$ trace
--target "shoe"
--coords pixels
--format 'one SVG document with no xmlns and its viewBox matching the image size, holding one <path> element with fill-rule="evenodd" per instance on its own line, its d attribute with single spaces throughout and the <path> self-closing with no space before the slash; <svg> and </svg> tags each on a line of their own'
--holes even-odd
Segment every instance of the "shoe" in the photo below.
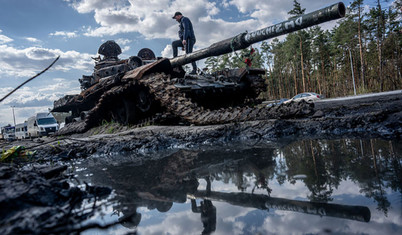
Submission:
<svg viewBox="0 0 402 235">
<path fill-rule="evenodd" d="M 197 74 L 196 71 L 197 70 L 192 70 L 189 74 L 193 75 Z"/>
</svg>

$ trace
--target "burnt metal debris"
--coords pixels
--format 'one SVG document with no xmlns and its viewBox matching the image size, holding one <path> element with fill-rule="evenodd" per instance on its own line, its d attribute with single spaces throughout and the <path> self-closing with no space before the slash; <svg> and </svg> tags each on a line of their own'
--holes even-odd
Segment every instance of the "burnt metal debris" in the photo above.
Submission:
<svg viewBox="0 0 402 235">
<path fill-rule="evenodd" d="M 153 51 L 145 47 L 137 55 L 122 60 L 117 57 L 121 52 L 119 45 L 113 41 L 108 41 L 101 45 L 98 52 L 105 57 L 95 59 L 95 65 L 93 74 L 89 76 L 84 75 L 80 80 L 82 92 L 77 95 L 68 95 L 54 102 L 53 112 L 71 112 L 72 115 L 66 118 L 66 125 L 58 134 L 78 133 L 83 132 L 94 126 L 99 125 L 103 120 L 114 121 L 124 124 L 138 124 L 150 118 L 158 118 L 159 122 L 178 121 L 199 125 L 226 123 L 230 121 L 239 121 L 258 120 L 270 118 L 282 118 L 279 114 L 265 107 L 255 107 L 259 94 L 267 88 L 261 75 L 265 73 L 263 69 L 249 68 L 228 69 L 210 74 L 187 75 L 181 66 L 207 57 L 220 55 L 246 48 L 252 44 L 274 37 L 296 31 L 307 27 L 343 17 L 345 13 L 345 6 L 341 2 L 330 6 L 251 33 L 243 33 L 231 38 L 212 44 L 210 47 L 171 59 L 163 58 L 155 58 Z M 281 114 L 300 116 L 310 113 L 313 107 L 309 104 L 300 103 L 299 112 L 290 114 Z"/>
</svg>

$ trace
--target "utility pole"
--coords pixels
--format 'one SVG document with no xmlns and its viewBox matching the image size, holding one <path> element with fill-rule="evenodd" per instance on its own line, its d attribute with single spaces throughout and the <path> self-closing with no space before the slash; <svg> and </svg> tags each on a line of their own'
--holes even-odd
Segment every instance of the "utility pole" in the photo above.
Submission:
<svg viewBox="0 0 402 235">
<path fill-rule="evenodd" d="M 15 128 L 16 124 L 14 111 L 14 107 L 16 106 L 11 106 L 13 114 L 14 126 Z"/>
</svg>

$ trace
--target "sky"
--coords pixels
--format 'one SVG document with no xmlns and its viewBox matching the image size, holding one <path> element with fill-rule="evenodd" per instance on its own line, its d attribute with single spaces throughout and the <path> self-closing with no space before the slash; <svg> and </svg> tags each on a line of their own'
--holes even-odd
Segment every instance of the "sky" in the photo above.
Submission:
<svg viewBox="0 0 402 235">
<path fill-rule="evenodd" d="M 78 79 L 85 75 L 92 75 L 94 62 L 90 57 L 96 57 L 99 46 L 107 40 L 115 40 L 123 50 L 119 58 L 124 59 L 137 54 L 141 48 L 151 48 L 157 56 L 172 57 L 171 41 L 177 40 L 178 23 L 172 19 L 174 12 L 180 11 L 192 21 L 197 40 L 194 50 L 207 47 L 213 43 L 247 31 L 251 32 L 285 20 L 290 16 L 286 13 L 293 8 L 293 0 L 273 0 L 269 1 L 253 0 L 228 0 L 218 1 L 196 0 L 189 1 L 181 0 L 50 0 L 0 0 L 0 98 L 28 79 L 44 69 L 58 56 L 61 57 L 52 68 L 17 91 L 0 103 L 0 126 L 15 123 L 21 123 L 38 112 L 46 112 L 53 107 L 53 102 L 67 94 L 80 94 L 80 86 Z M 306 13 L 323 8 L 337 2 L 332 0 L 299 0 Z M 337 22 L 334 21 L 320 25 L 324 29 L 333 27 Z M 343 2 L 347 6 L 351 2 Z"/>
</svg>

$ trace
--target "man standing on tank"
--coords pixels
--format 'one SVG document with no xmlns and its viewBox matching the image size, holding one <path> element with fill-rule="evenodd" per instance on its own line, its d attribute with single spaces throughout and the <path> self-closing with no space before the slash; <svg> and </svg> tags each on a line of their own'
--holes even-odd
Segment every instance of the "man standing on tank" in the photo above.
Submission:
<svg viewBox="0 0 402 235">
<path fill-rule="evenodd" d="M 185 48 L 186 54 L 191 52 L 193 51 L 193 47 L 196 41 L 196 40 L 193 28 L 191 21 L 187 17 L 183 16 L 181 12 L 175 12 L 174 16 L 172 18 L 179 22 L 179 32 L 178 32 L 180 40 L 173 41 L 172 43 L 173 53 L 173 57 L 177 57 L 178 53 L 178 47 L 182 47 Z M 196 63 L 192 61 L 192 65 L 193 69 L 190 73 L 191 74 L 196 74 L 197 68 Z"/>
</svg>

